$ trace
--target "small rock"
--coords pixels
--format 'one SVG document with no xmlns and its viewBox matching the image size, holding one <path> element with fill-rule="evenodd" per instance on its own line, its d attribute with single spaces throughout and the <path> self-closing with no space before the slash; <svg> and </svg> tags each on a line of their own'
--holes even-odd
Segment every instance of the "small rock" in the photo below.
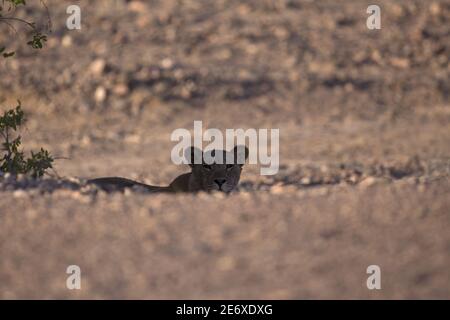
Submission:
<svg viewBox="0 0 450 320">
<path fill-rule="evenodd" d="M 144 2 L 140 1 L 132 1 L 128 3 L 128 9 L 133 12 L 145 12 L 148 8 L 146 4 Z"/>
<path fill-rule="evenodd" d="M 372 51 L 371 55 L 371 59 L 377 63 L 382 63 L 382 57 L 380 51 L 375 49 L 376 50 Z"/>
<path fill-rule="evenodd" d="M 81 138 L 80 143 L 83 146 L 89 146 L 91 144 L 91 140 L 90 136 L 86 135 L 85 135 Z"/>
<path fill-rule="evenodd" d="M 409 184 L 416 184 L 418 179 L 415 177 L 409 177 L 404 180 Z"/>
<path fill-rule="evenodd" d="M 377 181 L 378 179 L 374 177 L 370 177 L 372 176 L 368 177 L 361 181 L 359 185 L 364 188 L 374 185 Z"/>
<path fill-rule="evenodd" d="M 409 60 L 404 58 L 399 58 L 393 57 L 395 58 L 391 58 L 390 61 L 392 66 L 402 69 L 408 68 L 410 64 L 409 65 Z"/>
<path fill-rule="evenodd" d="M 78 191 L 74 191 L 65 189 L 59 189 L 55 191 L 54 194 L 60 197 L 65 197 L 63 198 L 69 197 L 73 199 L 77 200 L 83 203 L 88 203 L 89 201 L 89 197 L 85 195 Z"/>
<path fill-rule="evenodd" d="M 250 7 L 246 4 L 240 4 L 237 9 L 238 14 L 246 16 L 244 15 L 246 15 L 251 11 Z"/>
<path fill-rule="evenodd" d="M 246 191 L 241 191 L 238 193 L 239 197 L 246 199 L 250 198 L 250 192 L 245 190 Z"/>
<path fill-rule="evenodd" d="M 89 68 L 91 73 L 94 75 L 98 76 L 102 75 L 105 69 L 106 65 L 106 63 L 104 59 L 96 59 L 91 63 Z"/>
<path fill-rule="evenodd" d="M 393 16 L 400 17 L 404 15 L 404 11 L 402 7 L 401 6 L 397 4 L 393 4 L 391 8 L 391 12 L 395 15 Z"/>
<path fill-rule="evenodd" d="M 289 185 L 284 188 L 284 193 L 293 193 L 297 191 L 297 188 L 293 185 Z"/>
<path fill-rule="evenodd" d="M 351 175 L 348 179 L 348 183 L 349 182 L 353 184 L 357 183 L 358 179 L 359 178 L 355 175 Z"/>
<path fill-rule="evenodd" d="M 275 194 L 280 194 L 284 192 L 284 189 L 281 183 L 280 183 L 273 185 L 270 189 L 270 193 Z"/>
<path fill-rule="evenodd" d="M 119 96 L 125 96 L 129 91 L 129 89 L 127 85 L 125 84 L 117 84 L 113 89 L 113 93 Z"/>
<path fill-rule="evenodd" d="M 72 44 L 73 43 L 72 38 L 70 35 L 66 35 L 62 38 L 61 43 L 63 47 L 70 47 Z"/>
<path fill-rule="evenodd" d="M 16 198 L 22 198 L 26 196 L 28 194 L 23 190 L 17 190 L 13 192 L 13 197 Z"/>
<path fill-rule="evenodd" d="M 141 142 L 141 136 L 137 134 L 130 134 L 132 135 L 127 135 L 124 139 L 125 142 L 133 144 L 137 144 Z"/>
<path fill-rule="evenodd" d="M 197 197 L 200 199 L 208 199 L 210 198 L 210 194 L 207 193 L 203 191 L 201 191 L 197 193 L 196 196 Z"/>
<path fill-rule="evenodd" d="M 301 184 L 303 185 L 307 185 L 311 184 L 311 178 L 309 177 L 303 177 L 300 181 Z"/>
<path fill-rule="evenodd" d="M 100 103 L 105 101 L 107 94 L 106 89 L 104 87 L 100 86 L 96 89 L 94 97 L 96 102 Z"/>
<path fill-rule="evenodd" d="M 161 67 L 164 69 L 171 69 L 174 65 L 174 61 L 172 59 L 168 58 L 164 58 L 161 62 Z"/>
<path fill-rule="evenodd" d="M 438 14 L 442 11 L 441 10 L 439 3 L 433 2 L 430 6 L 430 11 L 432 15 L 440 15 Z"/>
<path fill-rule="evenodd" d="M 141 15 L 136 21 L 137 26 L 141 28 L 147 27 L 151 22 L 152 20 L 146 15 Z"/>
<path fill-rule="evenodd" d="M 220 199 L 224 199 L 225 197 L 224 193 L 222 192 L 214 192 L 213 195 L 214 197 Z"/>
</svg>

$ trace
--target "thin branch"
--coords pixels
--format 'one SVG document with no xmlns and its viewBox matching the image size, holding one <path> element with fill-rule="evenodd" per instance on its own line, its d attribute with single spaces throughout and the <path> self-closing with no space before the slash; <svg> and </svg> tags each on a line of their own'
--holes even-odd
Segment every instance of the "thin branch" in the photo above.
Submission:
<svg viewBox="0 0 450 320">
<path fill-rule="evenodd" d="M 52 23 L 49 10 L 48 7 L 44 1 L 45 0 L 40 0 L 40 2 L 44 7 L 46 11 L 47 19 L 47 27 L 49 28 L 47 28 L 51 33 L 52 29 Z"/>
<path fill-rule="evenodd" d="M 53 171 L 54 175 L 53 175 L 46 171 L 43 173 L 53 178 L 56 176 L 56 178 L 60 179 L 63 177 L 59 175 L 55 168 L 51 167 L 50 169 Z"/>
<path fill-rule="evenodd" d="M 27 25 L 31 28 L 36 31 L 37 29 L 35 25 L 34 24 L 27 21 L 23 19 L 15 17 L 0 17 L 0 21 L 5 20 L 9 20 L 18 21 L 23 23 Z"/>
<path fill-rule="evenodd" d="M 18 33 L 14 26 L 10 23 L 6 21 L 3 21 L 6 19 L 0 18 L 0 22 L 4 23 L 8 26 L 17 34 L 18 34 Z"/>
</svg>

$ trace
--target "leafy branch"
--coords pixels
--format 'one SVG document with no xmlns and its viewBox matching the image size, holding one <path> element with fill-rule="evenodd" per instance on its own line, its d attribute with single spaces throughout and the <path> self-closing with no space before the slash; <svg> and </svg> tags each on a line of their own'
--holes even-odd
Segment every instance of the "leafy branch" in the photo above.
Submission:
<svg viewBox="0 0 450 320">
<path fill-rule="evenodd" d="M 31 152 L 31 157 L 25 158 L 24 152 L 19 149 L 21 142 L 21 136 L 17 133 L 21 125 L 25 123 L 26 119 L 22 110 L 20 100 L 15 109 L 7 110 L 0 118 L 0 135 L 3 139 L 2 148 L 0 151 L 0 171 L 6 173 L 10 173 L 14 175 L 21 174 L 28 174 L 35 178 L 43 176 L 47 169 L 52 168 L 52 162 L 54 160 L 48 151 L 42 148 L 37 153 Z"/>
<path fill-rule="evenodd" d="M 6 12 L 11 14 L 14 13 L 17 7 L 26 5 L 25 0 L 0 0 L 0 22 L 6 25 L 17 34 L 17 31 L 12 22 L 18 22 L 27 26 L 32 29 L 32 38 L 26 43 L 34 49 L 39 49 L 43 48 L 44 44 L 47 40 L 47 35 L 43 33 L 37 28 L 35 23 L 19 18 L 10 15 L 6 16 L 5 13 Z M 4 58 L 8 58 L 14 56 L 15 51 L 6 51 L 6 47 L 0 45 L 0 53 Z M 40 2 L 45 8 L 47 13 L 48 21 L 48 29 L 52 28 L 51 27 L 51 22 L 47 6 L 43 0 L 40 0 Z"/>
</svg>

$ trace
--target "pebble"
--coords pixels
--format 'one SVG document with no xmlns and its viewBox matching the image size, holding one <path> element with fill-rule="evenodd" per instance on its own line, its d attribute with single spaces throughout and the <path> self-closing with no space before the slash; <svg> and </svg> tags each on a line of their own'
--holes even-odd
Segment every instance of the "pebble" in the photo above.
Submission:
<svg viewBox="0 0 450 320">
<path fill-rule="evenodd" d="M 136 0 L 128 3 L 128 9 L 133 12 L 144 12 L 148 9 L 147 5 L 144 2 L 140 1 L 136 1 Z"/>
<path fill-rule="evenodd" d="M 130 134 L 132 135 L 127 135 L 124 139 L 125 142 L 133 144 L 139 144 L 141 141 L 141 136 L 137 134 Z"/>
<path fill-rule="evenodd" d="M 105 101 L 107 94 L 106 89 L 104 87 L 100 86 L 96 89 L 94 96 L 96 102 L 100 103 Z"/>
<path fill-rule="evenodd" d="M 68 35 L 66 35 L 62 38 L 61 43 L 63 47 L 70 47 L 72 45 L 73 41 L 72 42 L 72 37 Z"/>
<path fill-rule="evenodd" d="M 360 186 L 364 188 L 374 185 L 378 180 L 377 178 L 373 177 L 369 176 L 371 177 L 368 177 L 363 180 L 359 183 Z"/>
<path fill-rule="evenodd" d="M 90 136 L 86 135 L 84 135 L 80 140 L 80 144 L 83 146 L 89 146 L 91 144 L 91 140 Z"/>
<path fill-rule="evenodd" d="M 438 14 L 442 11 L 441 10 L 439 3 L 433 2 L 430 6 L 430 11 L 432 15 L 440 15 Z"/>
<path fill-rule="evenodd" d="M 394 57 L 390 59 L 391 65 L 398 68 L 403 69 L 408 68 L 410 64 L 408 59 L 404 58 L 400 58 Z"/>
<path fill-rule="evenodd" d="M 281 183 L 280 183 L 273 185 L 270 189 L 270 193 L 275 194 L 280 194 L 284 192 L 284 189 Z"/>
<path fill-rule="evenodd" d="M 211 195 L 213 195 L 213 197 L 220 199 L 224 199 L 225 197 L 224 193 L 220 192 L 215 192 Z"/>
<path fill-rule="evenodd" d="M 300 181 L 301 184 L 303 185 L 307 185 L 311 184 L 311 178 L 309 177 L 303 177 Z"/>
<path fill-rule="evenodd" d="M 91 63 L 89 67 L 90 71 L 93 75 L 98 76 L 102 75 L 106 67 L 106 63 L 104 59 L 96 59 Z"/>
<path fill-rule="evenodd" d="M 129 89 L 127 85 L 125 84 L 116 84 L 113 89 L 113 93 L 119 96 L 125 96 L 129 91 Z"/>
<path fill-rule="evenodd" d="M 22 198 L 27 196 L 27 192 L 23 190 L 17 190 L 13 192 L 13 197 L 16 198 Z"/>
<path fill-rule="evenodd" d="M 164 58 L 161 62 L 161 67 L 164 69 L 171 69 L 174 65 L 174 61 L 172 59 L 168 58 Z"/>
</svg>

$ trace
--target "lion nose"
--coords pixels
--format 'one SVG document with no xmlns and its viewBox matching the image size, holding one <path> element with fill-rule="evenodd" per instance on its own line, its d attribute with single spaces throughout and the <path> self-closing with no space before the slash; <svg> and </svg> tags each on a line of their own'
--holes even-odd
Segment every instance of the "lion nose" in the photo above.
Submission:
<svg viewBox="0 0 450 320">
<path fill-rule="evenodd" d="M 226 181 L 226 179 L 215 179 L 214 181 L 220 188 Z"/>
</svg>

